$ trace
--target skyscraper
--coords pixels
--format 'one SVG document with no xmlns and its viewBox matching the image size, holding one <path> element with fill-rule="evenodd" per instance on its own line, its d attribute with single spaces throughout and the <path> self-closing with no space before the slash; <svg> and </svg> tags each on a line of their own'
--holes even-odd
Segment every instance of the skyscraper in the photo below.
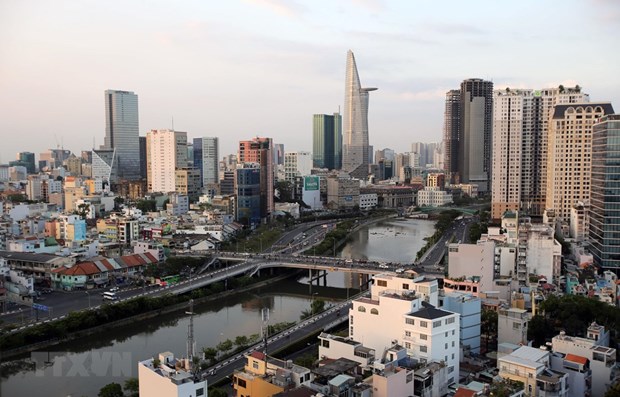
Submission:
<svg viewBox="0 0 620 397">
<path fill-rule="evenodd" d="M 525 89 L 512 89 L 498 90 L 494 91 L 493 109 L 492 170 L 493 174 L 492 189 L 492 218 L 498 220 L 505 212 L 518 210 L 530 216 L 542 216 L 545 209 L 547 145 L 549 118 L 555 105 L 588 102 L 588 97 L 578 86 L 574 88 L 548 88 L 539 90 Z"/>
<path fill-rule="evenodd" d="M 218 183 L 219 175 L 219 152 L 218 137 L 204 137 L 202 138 L 194 138 L 193 143 L 193 161 L 194 167 L 198 169 L 201 175 L 202 187 L 206 187 L 210 185 L 214 185 Z"/>
<path fill-rule="evenodd" d="M 332 115 L 316 114 L 313 117 L 313 166 L 317 168 L 338 169 L 342 168 L 342 116 L 337 112 Z"/>
<path fill-rule="evenodd" d="M 147 180 L 149 192 L 161 192 L 166 193 L 176 191 L 176 169 L 187 168 L 187 133 L 173 130 L 163 129 L 161 130 L 152 130 L 148 132 L 146 137 L 147 155 Z"/>
<path fill-rule="evenodd" d="M 546 209 L 554 211 L 555 216 L 567 222 L 570 217 L 571 208 L 578 203 L 589 203 L 592 160 L 592 126 L 597 119 L 614 112 L 610 103 L 584 103 L 582 104 L 572 104 L 556 105 L 553 109 L 553 114 L 550 121 L 548 138 L 546 190 Z M 598 173 L 602 172 L 599 165 Z"/>
<path fill-rule="evenodd" d="M 112 90 L 105 90 L 105 101 L 106 133 L 102 149 L 116 149 L 116 156 L 118 167 L 117 177 L 127 179 L 140 179 L 140 173 L 139 127 L 138 116 L 138 96 L 132 92 Z"/>
<path fill-rule="evenodd" d="M 478 184 L 478 192 L 486 192 L 490 191 L 491 171 L 492 120 L 493 104 L 493 83 L 480 79 L 468 79 L 461 82 L 460 107 L 460 132 L 458 162 L 458 172 L 462 183 Z"/>
<path fill-rule="evenodd" d="M 451 90 L 446 93 L 444 116 L 444 168 L 448 176 L 449 181 L 454 183 L 459 182 L 458 171 L 458 164 L 459 144 L 461 136 L 460 130 L 461 110 L 461 90 Z"/>
<path fill-rule="evenodd" d="M 369 160 L 372 153 L 369 149 L 368 116 L 369 92 L 378 88 L 362 88 L 361 85 L 353 52 L 350 49 L 347 54 L 345 87 L 343 152 L 342 169 L 353 177 L 364 179 L 368 176 L 369 170 Z"/>
<path fill-rule="evenodd" d="M 590 247 L 596 264 L 604 268 L 616 270 L 620 269 L 620 253 L 617 252 L 617 248 L 620 244 L 620 238 L 617 231 L 620 230 L 620 208 L 617 203 L 620 198 L 620 187 L 617 182 L 620 151 L 620 115 L 615 114 L 603 117 L 593 126 L 592 137 L 591 197 L 589 223 L 589 233 Z"/>
<path fill-rule="evenodd" d="M 273 153 L 273 144 L 271 138 L 261 138 L 257 137 L 251 140 L 243 141 L 239 141 L 239 149 L 237 159 L 238 164 L 251 162 L 260 164 L 260 190 L 261 212 L 261 218 L 268 218 L 274 210 L 274 176 Z"/>
</svg>

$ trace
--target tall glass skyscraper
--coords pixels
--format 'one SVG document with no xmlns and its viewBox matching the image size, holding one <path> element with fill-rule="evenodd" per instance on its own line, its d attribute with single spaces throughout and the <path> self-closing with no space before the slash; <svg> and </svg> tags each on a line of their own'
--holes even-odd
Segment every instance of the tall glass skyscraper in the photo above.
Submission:
<svg viewBox="0 0 620 397">
<path fill-rule="evenodd" d="M 369 160 L 370 156 L 368 126 L 368 116 L 369 92 L 378 88 L 362 88 L 361 85 L 353 52 L 350 49 L 347 54 L 345 88 L 344 115 L 344 129 L 343 152 L 342 169 L 354 177 L 364 179 L 369 175 Z"/>
<path fill-rule="evenodd" d="M 338 169 L 342 168 L 342 116 L 337 112 L 332 115 L 316 114 L 313 117 L 313 167 L 317 168 Z"/>
<path fill-rule="evenodd" d="M 599 122 L 593 125 L 592 134 L 592 144 L 590 208 L 589 235 L 592 253 L 596 264 L 608 270 L 620 271 L 620 115 L 614 114 L 602 117 Z"/>
<path fill-rule="evenodd" d="M 193 166 L 199 170 L 203 187 L 217 184 L 219 181 L 219 152 L 218 137 L 205 137 L 201 138 L 194 138 L 193 143 Z"/>
<path fill-rule="evenodd" d="M 105 112 L 106 132 L 104 142 L 102 149 L 116 149 L 116 158 L 118 169 L 116 174 L 120 178 L 133 180 L 140 179 L 141 175 L 139 136 L 138 105 L 138 96 L 132 92 L 127 91 L 109 90 L 105 90 Z"/>
</svg>

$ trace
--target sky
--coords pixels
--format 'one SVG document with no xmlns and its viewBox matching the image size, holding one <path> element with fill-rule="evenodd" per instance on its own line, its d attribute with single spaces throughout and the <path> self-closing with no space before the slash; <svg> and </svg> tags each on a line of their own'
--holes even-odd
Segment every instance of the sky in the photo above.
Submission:
<svg viewBox="0 0 620 397">
<path fill-rule="evenodd" d="M 139 97 L 140 136 L 151 129 L 170 128 L 188 132 L 188 137 L 219 136 L 221 156 L 236 152 L 237 141 L 258 136 L 272 137 L 275 143 L 284 143 L 286 151 L 312 150 L 312 114 L 331 114 L 343 106 L 346 53 L 354 50 L 362 86 L 380 88 L 370 94 L 369 137 L 374 149 L 391 148 L 401 152 L 409 151 L 411 142 L 434 142 L 442 140 L 445 91 L 458 88 L 464 78 L 482 78 L 494 81 L 495 88 L 538 88 L 580 85 L 593 101 L 610 101 L 620 110 L 620 0 L 425 1 L 337 0 L 228 0 L 224 1 L 96 0 L 1 0 L 0 11 L 0 163 L 8 163 L 20 151 L 40 152 L 61 146 L 77 153 L 101 146 L 105 134 L 104 91 L 110 89 L 134 91 Z"/>
</svg>

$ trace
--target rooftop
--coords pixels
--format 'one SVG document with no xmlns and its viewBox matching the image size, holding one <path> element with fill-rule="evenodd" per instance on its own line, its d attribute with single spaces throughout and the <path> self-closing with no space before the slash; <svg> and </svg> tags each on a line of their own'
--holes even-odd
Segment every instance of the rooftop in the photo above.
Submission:
<svg viewBox="0 0 620 397">
<path fill-rule="evenodd" d="M 409 313 L 410 316 L 432 320 L 445 317 L 454 315 L 455 313 L 450 312 L 435 308 L 431 305 L 427 304 L 423 301 L 423 307 L 417 311 Z"/>
</svg>

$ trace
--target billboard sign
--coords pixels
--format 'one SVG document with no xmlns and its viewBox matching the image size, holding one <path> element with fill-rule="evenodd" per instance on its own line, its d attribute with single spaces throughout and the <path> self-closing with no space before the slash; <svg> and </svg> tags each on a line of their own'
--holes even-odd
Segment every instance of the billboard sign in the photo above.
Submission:
<svg viewBox="0 0 620 397">
<path fill-rule="evenodd" d="M 317 176 L 308 176 L 304 177 L 304 190 L 309 191 L 315 191 L 319 190 L 319 177 Z"/>
</svg>

